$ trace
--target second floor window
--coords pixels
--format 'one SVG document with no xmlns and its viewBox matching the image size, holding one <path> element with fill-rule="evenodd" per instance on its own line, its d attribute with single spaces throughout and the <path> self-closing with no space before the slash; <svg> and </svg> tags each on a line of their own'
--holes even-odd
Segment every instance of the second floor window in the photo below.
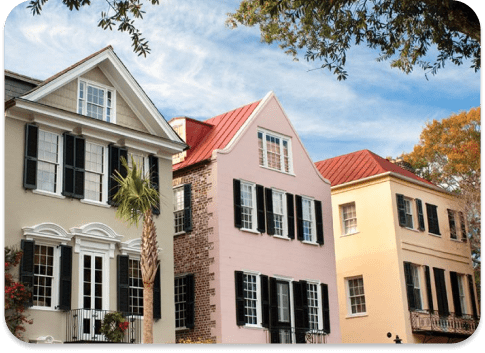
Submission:
<svg viewBox="0 0 485 353">
<path fill-rule="evenodd" d="M 245 182 L 241 182 L 241 214 L 242 228 L 247 229 L 252 229 L 256 227 L 256 214 L 255 189 L 255 185 L 250 183 Z"/>
<path fill-rule="evenodd" d="M 315 238 L 314 233 L 315 235 L 314 217 L 312 204 L 312 200 L 304 198 L 302 198 L 302 208 L 303 230 L 303 240 L 311 242 L 316 242 Z"/>
<path fill-rule="evenodd" d="M 40 190 L 46 191 L 54 193 L 58 193 L 60 189 L 59 176 L 59 151 L 60 139 L 59 135 L 45 131 L 39 129 L 38 136 L 38 153 L 37 176 L 37 188 Z"/>
<path fill-rule="evenodd" d="M 291 138 L 263 130 L 259 130 L 258 135 L 259 165 L 283 172 L 288 173 L 292 173 L 291 144 Z"/>
<path fill-rule="evenodd" d="M 349 315 L 363 314 L 367 313 L 366 312 L 366 305 L 364 289 L 364 284 L 363 279 L 360 275 L 360 277 L 351 278 L 346 280 L 347 284 L 347 290 L 349 309 Z"/>
<path fill-rule="evenodd" d="M 406 222 L 405 226 L 408 228 L 414 229 L 413 228 L 414 224 L 413 223 L 413 202 L 411 199 L 405 198 L 404 197 L 404 202 L 406 218 Z"/>
<path fill-rule="evenodd" d="M 439 224 L 437 210 L 437 206 L 429 204 L 426 204 L 426 208 L 428 223 L 428 228 L 430 233 L 437 235 L 441 235 L 439 228 Z"/>
<path fill-rule="evenodd" d="M 184 189 L 183 187 L 179 187 L 174 189 L 174 214 L 175 234 L 179 233 L 184 232 Z"/>
<path fill-rule="evenodd" d="M 103 120 L 108 122 L 113 121 L 114 99 L 114 90 L 105 87 L 98 84 L 94 84 L 85 80 L 79 80 L 78 112 L 79 114 L 86 115 L 99 120 Z"/>
<path fill-rule="evenodd" d="M 103 146 L 92 143 L 86 142 L 85 147 L 85 190 L 84 199 L 102 202 L 104 193 L 103 182 L 105 170 L 104 153 L 105 148 Z"/>
<path fill-rule="evenodd" d="M 283 192 L 272 190 L 273 211 L 274 225 L 274 234 L 281 236 L 287 236 L 285 211 L 286 207 L 286 194 Z"/>
</svg>

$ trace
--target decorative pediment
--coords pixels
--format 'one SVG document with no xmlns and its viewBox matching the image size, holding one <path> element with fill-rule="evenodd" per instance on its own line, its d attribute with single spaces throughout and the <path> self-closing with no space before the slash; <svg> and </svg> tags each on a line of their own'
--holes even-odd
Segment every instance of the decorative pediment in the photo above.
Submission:
<svg viewBox="0 0 485 353">
<path fill-rule="evenodd" d="M 52 241 L 61 243 L 65 243 L 70 242 L 73 235 L 69 233 L 60 226 L 54 223 L 46 222 L 30 227 L 24 227 L 22 228 L 24 236 L 28 239 L 34 239 L 32 240 L 40 239 L 44 241 Z"/>
<path fill-rule="evenodd" d="M 117 234 L 112 228 L 102 223 L 94 222 L 78 227 L 71 228 L 70 231 L 75 238 L 75 243 L 74 252 L 79 253 L 81 249 L 95 249 L 109 251 L 109 255 L 112 259 L 114 256 L 115 244 L 120 243 L 121 239 L 124 236 Z"/>
</svg>

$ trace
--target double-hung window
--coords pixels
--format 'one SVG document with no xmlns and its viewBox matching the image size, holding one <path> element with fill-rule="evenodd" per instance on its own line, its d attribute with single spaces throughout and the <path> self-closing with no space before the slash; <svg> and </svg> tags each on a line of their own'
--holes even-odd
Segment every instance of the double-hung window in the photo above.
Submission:
<svg viewBox="0 0 485 353">
<path fill-rule="evenodd" d="M 291 140 L 289 137 L 260 129 L 258 132 L 259 165 L 272 169 L 287 173 L 292 173 L 293 171 L 291 152 Z"/>
<path fill-rule="evenodd" d="M 420 267 L 414 264 L 411 264 L 411 270 L 413 283 L 414 301 L 414 308 L 418 310 L 422 310 L 422 301 L 420 281 Z"/>
<path fill-rule="evenodd" d="M 37 175 L 37 189 L 40 190 L 55 193 L 60 193 L 60 176 L 59 178 L 60 170 L 60 136 L 54 133 L 41 130 L 38 131 L 38 152 Z"/>
<path fill-rule="evenodd" d="M 318 284 L 314 283 L 307 283 L 308 314 L 309 316 L 309 330 L 318 330 L 320 325 L 319 324 L 320 321 L 319 316 L 321 304 L 319 298 L 319 288 Z"/>
<path fill-rule="evenodd" d="M 175 300 L 175 328 L 181 328 L 185 327 L 186 311 L 186 296 L 187 292 L 186 277 L 175 277 L 175 284 L 174 288 L 175 294 L 174 300 Z"/>
<path fill-rule="evenodd" d="M 99 120 L 110 122 L 114 121 L 115 91 L 107 87 L 97 83 L 92 83 L 86 80 L 79 80 L 78 107 L 78 114 L 86 115 Z"/>
<path fill-rule="evenodd" d="M 408 198 L 404 198 L 405 213 L 406 219 L 405 227 L 412 229 L 414 228 L 413 217 L 413 200 Z"/>
<path fill-rule="evenodd" d="M 139 171 L 140 169 L 142 173 L 142 177 L 146 177 L 146 170 L 145 166 L 146 162 L 146 158 L 142 155 L 134 153 L 129 153 L 128 158 L 128 166 L 133 169 L 133 159 Z"/>
<path fill-rule="evenodd" d="M 37 307 L 53 308 L 56 303 L 54 299 L 55 293 L 55 288 L 54 283 L 55 279 L 54 274 L 55 250 L 55 246 L 41 245 L 35 244 L 34 263 L 34 278 L 32 298 L 33 298 L 33 305 Z"/>
<path fill-rule="evenodd" d="M 255 230 L 257 225 L 256 210 L 256 197 L 255 184 L 241 181 L 241 219 L 242 229 Z"/>
<path fill-rule="evenodd" d="M 313 200 L 303 197 L 302 198 L 302 209 L 303 231 L 303 240 L 310 242 L 316 242 L 316 230 L 314 210 L 313 204 Z"/>
<path fill-rule="evenodd" d="M 178 187 L 173 190 L 174 196 L 174 218 L 175 230 L 174 228 L 175 234 L 176 234 L 184 232 L 184 188 L 182 187 Z"/>
<path fill-rule="evenodd" d="M 140 260 L 136 259 L 129 258 L 129 280 L 130 302 L 130 314 L 143 316 L 143 284 L 140 265 Z"/>
<path fill-rule="evenodd" d="M 357 315 L 366 313 L 366 303 L 365 298 L 363 276 L 356 277 L 347 279 L 346 278 L 348 301 L 349 315 Z"/>
<path fill-rule="evenodd" d="M 447 210 L 448 214 L 448 218 L 450 231 L 450 238 L 457 240 L 456 218 L 455 219 L 456 212 L 450 209 Z"/>
<path fill-rule="evenodd" d="M 462 315 L 466 315 L 467 313 L 467 309 L 465 291 L 465 276 L 460 274 L 458 276 L 457 274 L 458 284 L 458 288 L 459 298 L 462 314 Z"/>
<path fill-rule="evenodd" d="M 259 298 L 258 291 L 258 276 L 254 274 L 243 273 L 243 281 L 245 316 L 246 324 L 254 325 L 258 325 L 259 321 L 258 318 L 259 306 L 258 302 Z"/>
<path fill-rule="evenodd" d="M 272 192 L 273 209 L 274 229 L 274 235 L 283 236 L 287 236 L 288 232 L 287 233 L 286 208 L 286 193 L 273 189 Z"/>
<path fill-rule="evenodd" d="M 85 147 L 85 184 L 84 199 L 94 201 L 101 202 L 105 201 L 107 194 L 105 190 L 107 182 L 105 179 L 106 170 L 105 161 L 105 147 L 94 143 L 86 142 Z"/>
<path fill-rule="evenodd" d="M 357 223 L 356 210 L 355 203 L 354 202 L 341 206 L 342 217 L 343 235 L 345 235 L 352 234 L 357 232 Z"/>
</svg>

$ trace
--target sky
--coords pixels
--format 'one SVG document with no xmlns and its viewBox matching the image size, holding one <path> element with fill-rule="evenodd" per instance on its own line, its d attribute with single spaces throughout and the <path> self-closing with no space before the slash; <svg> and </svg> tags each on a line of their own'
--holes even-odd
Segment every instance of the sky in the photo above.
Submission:
<svg viewBox="0 0 485 353">
<path fill-rule="evenodd" d="M 327 70 L 314 70 L 321 66 L 321 62 L 308 62 L 301 56 L 299 61 L 294 61 L 277 46 L 261 43 L 259 28 L 240 27 L 232 30 L 225 25 L 227 13 L 237 10 L 239 0 L 161 0 L 159 6 L 145 5 L 146 15 L 137 25 L 149 42 L 151 52 L 146 58 L 132 53 L 130 36 L 116 31 L 104 31 L 97 26 L 101 11 L 107 11 L 106 1 L 92 0 L 93 5 L 71 13 L 59 0 L 50 0 L 44 5 L 42 16 L 32 16 L 26 2 L 18 0 L 2 0 L 1 17 L 4 22 L 4 68 L 24 75 L 43 80 L 108 45 L 112 45 L 116 53 L 168 122 L 172 117 L 183 116 L 204 120 L 263 98 L 270 91 L 274 91 L 312 159 L 317 161 L 367 148 L 383 157 L 396 157 L 413 149 L 425 124 L 435 119 L 439 120 L 480 105 L 480 71 L 475 74 L 470 62 L 458 67 L 449 62 L 436 76 L 428 75 L 428 81 L 419 67 L 408 75 L 390 67 L 390 62 L 376 62 L 378 53 L 363 46 L 352 47 L 348 52 L 346 70 L 349 75 L 348 80 L 340 81 Z M 467 0 L 483 20 L 483 9 L 478 0 Z"/>
</svg>

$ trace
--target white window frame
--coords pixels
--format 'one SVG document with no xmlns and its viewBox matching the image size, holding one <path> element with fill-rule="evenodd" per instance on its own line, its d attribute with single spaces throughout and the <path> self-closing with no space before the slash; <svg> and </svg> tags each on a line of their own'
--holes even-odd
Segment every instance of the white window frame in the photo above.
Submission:
<svg viewBox="0 0 485 353">
<path fill-rule="evenodd" d="M 414 225 L 415 221 L 414 212 L 414 207 L 415 203 L 413 199 L 406 197 L 404 197 L 404 207 L 406 218 L 406 223 L 405 227 L 409 229 L 415 229 Z M 408 223 L 409 219 L 411 224 Z"/>
<path fill-rule="evenodd" d="M 349 202 L 351 203 L 344 204 L 340 206 L 341 222 L 342 231 L 342 235 L 350 235 L 358 233 L 357 223 L 357 219 L 356 206 L 355 202 Z M 355 217 L 349 218 L 345 218 L 345 209 L 349 207 L 353 207 L 353 212 L 355 215 Z M 353 220 L 355 219 L 355 227 L 347 227 L 346 222 L 346 221 Z M 350 229 L 355 228 L 354 231 Z"/>
<path fill-rule="evenodd" d="M 415 303 L 414 303 L 416 311 L 422 311 L 423 309 L 423 297 L 421 285 L 421 266 L 413 264 L 411 264 L 411 273 L 413 281 L 413 290 Z M 415 304 L 417 304 L 417 300 L 419 300 L 419 306 Z"/>
<path fill-rule="evenodd" d="M 322 295 L 321 290 L 320 281 L 315 281 L 307 280 L 307 286 L 306 290 L 307 290 L 308 303 L 309 311 L 308 310 L 309 318 L 309 323 L 311 322 L 310 319 L 311 316 L 310 311 L 310 290 L 309 286 L 315 286 L 316 290 L 316 296 L 317 306 L 315 307 L 317 311 L 317 328 L 310 328 L 310 331 L 315 330 L 323 330 L 323 326 L 322 299 Z"/>
<path fill-rule="evenodd" d="M 347 303 L 347 312 L 349 317 L 367 316 L 367 307 L 368 303 L 365 299 L 365 285 L 362 274 L 358 276 L 356 276 L 345 278 L 346 295 Z M 360 312 L 352 313 L 352 298 L 357 296 L 359 297 L 363 297 L 364 299 L 365 311 Z M 362 282 L 363 294 L 355 295 L 351 296 L 350 291 L 350 283 L 352 280 L 356 280 L 358 279 L 362 279 Z"/>
<path fill-rule="evenodd" d="M 128 288 L 130 292 L 129 299 L 130 297 L 129 310 L 130 308 L 130 313 L 137 317 L 143 317 L 143 315 L 138 315 L 140 314 L 135 313 L 131 310 L 133 306 L 132 303 L 133 296 L 131 293 L 131 289 L 141 289 L 142 297 L 141 295 L 142 300 L 142 304 L 141 309 L 142 307 L 142 312 L 144 312 L 143 291 L 143 281 L 141 275 L 141 259 L 138 257 L 129 257 L 128 259 L 129 263 L 129 267 L 128 267 L 130 270 L 130 262 L 132 262 L 136 261 L 140 267 L 140 277 L 142 285 L 142 287 L 138 287 L 134 286 L 129 283 L 129 287 Z M 129 281 L 130 283 L 132 277 L 133 278 L 129 270 L 128 277 L 129 277 Z"/>
<path fill-rule="evenodd" d="M 274 189 L 272 189 L 273 207 L 273 216 L 277 215 L 282 216 L 282 234 L 276 234 L 276 221 L 275 224 L 275 232 L 274 236 L 282 238 L 289 239 L 288 237 L 287 212 L 287 207 L 286 192 L 282 190 Z M 276 213 L 275 210 L 275 195 L 281 195 L 281 200 L 282 214 Z"/>
<path fill-rule="evenodd" d="M 257 324 L 251 324 L 246 322 L 246 300 L 248 300 L 246 297 L 246 290 L 243 290 L 244 305 L 245 311 L 244 315 L 245 321 L 245 327 L 249 327 L 262 328 L 262 312 L 261 289 L 261 284 L 260 286 L 261 278 L 261 272 L 257 271 L 247 270 L 243 270 L 243 288 L 245 287 L 245 283 L 247 276 L 255 276 L 256 292 L 256 312 Z"/>
<path fill-rule="evenodd" d="M 107 122 L 107 110 L 108 96 L 107 92 L 110 91 L 111 93 L 111 107 L 110 118 L 109 122 L 116 123 L 116 90 L 112 87 L 107 86 L 98 82 L 83 78 L 78 78 L 76 102 L 76 112 L 83 115 L 87 116 L 87 91 L 88 85 L 96 88 L 104 90 L 103 116 L 102 120 Z M 84 98 L 80 99 L 81 83 L 85 83 L 84 94 Z M 82 103 L 79 102 L 82 101 Z"/>
<path fill-rule="evenodd" d="M 62 194 L 63 176 L 63 170 L 62 166 L 63 162 L 63 137 L 61 134 L 47 130 L 39 128 L 39 136 L 41 131 L 47 133 L 55 135 L 58 139 L 57 154 L 57 162 L 53 163 L 49 161 L 45 161 L 39 158 L 38 159 L 36 173 L 36 180 L 37 188 L 32 191 L 35 193 L 44 194 L 48 195 L 57 196 L 61 198 L 65 198 Z M 56 172 L 56 187 L 55 192 L 53 192 L 39 188 L 39 162 L 50 164 L 55 164 Z M 37 143 L 37 149 L 39 149 L 40 137 Z"/>
<path fill-rule="evenodd" d="M 174 232 L 174 235 L 184 234 L 185 233 L 184 226 L 184 217 L 185 219 L 184 210 L 185 206 L 184 201 L 185 197 L 184 188 L 184 184 L 182 184 L 175 187 L 173 187 L 173 193 L 174 215 L 174 224 L 173 228 Z M 182 197 L 181 203 L 181 208 L 176 208 L 180 205 L 177 201 L 176 197 L 176 193 L 181 193 Z M 176 220 L 177 222 L 177 217 L 181 220 L 181 224 L 182 228 L 180 231 L 177 231 L 177 225 Z"/>
<path fill-rule="evenodd" d="M 108 167 L 108 149 L 105 145 L 87 140 L 86 141 L 86 147 L 88 143 L 89 144 L 98 146 L 103 148 L 103 161 L 102 182 L 102 197 L 101 201 L 89 199 L 85 197 L 81 201 L 84 203 L 94 204 L 96 205 L 107 206 L 108 192 L 108 175 L 107 171 Z M 85 173 L 99 174 L 98 172 L 94 172 L 87 169 L 87 166 L 85 169 Z M 84 194 L 86 197 L 86 179 L 85 184 Z M 85 158 L 86 160 L 86 155 Z"/>
<path fill-rule="evenodd" d="M 465 283 L 466 283 L 465 279 L 465 275 L 461 274 L 457 274 L 458 289 L 460 302 L 462 313 L 462 315 L 468 315 L 467 300 L 466 296 Z M 469 289 L 472 290 L 474 289 Z"/>
<path fill-rule="evenodd" d="M 257 213 L 256 188 L 256 184 L 248 181 L 240 180 L 241 186 L 241 230 L 248 231 L 260 234 L 257 230 Z M 244 215 L 243 208 L 249 208 L 249 206 L 243 206 L 243 187 L 245 186 L 251 187 L 251 201 L 252 205 L 251 208 L 251 227 L 244 227 Z"/>
<path fill-rule="evenodd" d="M 314 200 L 313 198 L 302 196 L 302 215 L 303 229 L 303 233 L 305 228 L 304 223 L 306 222 L 310 222 L 311 230 L 310 235 L 311 239 L 309 240 L 304 239 L 303 242 L 306 243 L 313 244 L 317 244 L 316 229 L 315 207 Z M 310 204 L 310 215 L 311 219 L 309 220 L 304 218 L 304 204 L 307 200 Z M 302 236 L 305 237 L 305 234 Z"/>
<path fill-rule="evenodd" d="M 53 271 L 51 289 L 51 306 L 45 306 L 33 305 L 31 309 L 44 310 L 56 310 L 57 305 L 59 300 L 58 296 L 59 292 L 60 258 L 60 250 L 58 245 L 51 242 L 47 242 L 39 241 L 35 240 L 35 246 L 44 246 L 53 248 Z M 35 275 L 35 254 L 34 257 L 34 278 L 39 275 Z M 33 292 L 32 294 L 32 300 L 33 298 Z"/>
<path fill-rule="evenodd" d="M 263 156 L 262 160 L 263 164 L 261 164 L 258 160 L 258 164 L 262 167 L 281 172 L 287 174 L 294 174 L 293 167 L 293 161 L 292 150 L 291 137 L 260 128 L 259 127 L 257 137 L 259 141 L 259 134 L 263 135 L 262 136 L 262 148 Z M 280 155 L 280 169 L 270 167 L 268 164 L 268 153 L 266 139 L 267 136 L 278 138 L 280 141 L 279 145 Z M 285 157 L 283 151 L 283 141 L 286 141 L 288 148 L 288 171 L 285 170 Z M 259 153 L 260 148 L 258 146 L 258 158 L 259 160 L 260 151 Z"/>
</svg>

